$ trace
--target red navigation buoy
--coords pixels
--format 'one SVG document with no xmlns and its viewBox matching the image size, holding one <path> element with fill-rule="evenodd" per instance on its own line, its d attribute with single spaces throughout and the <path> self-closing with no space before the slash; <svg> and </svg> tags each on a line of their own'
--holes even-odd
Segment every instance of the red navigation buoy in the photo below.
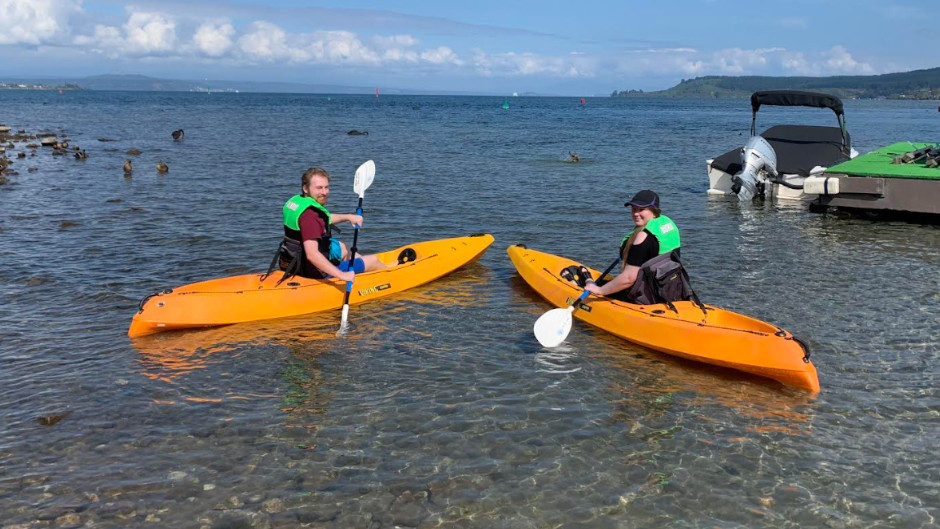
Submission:
<svg viewBox="0 0 940 529">
<path fill-rule="evenodd" d="M 580 100 L 580 103 L 583 104 L 586 102 L 585 98 L 582 97 Z M 939 108 L 938 110 L 940 110 Z"/>
</svg>

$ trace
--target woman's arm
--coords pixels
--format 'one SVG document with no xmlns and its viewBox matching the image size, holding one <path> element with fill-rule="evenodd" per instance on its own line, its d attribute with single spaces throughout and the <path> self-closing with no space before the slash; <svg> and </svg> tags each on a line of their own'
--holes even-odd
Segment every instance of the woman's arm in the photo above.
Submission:
<svg viewBox="0 0 940 529">
<path fill-rule="evenodd" d="M 619 274 L 610 281 L 599 287 L 590 279 L 585 287 L 585 289 L 594 294 L 606 296 L 616 293 L 631 287 L 635 282 L 639 271 L 639 267 L 628 265 L 624 271 Z"/>
</svg>

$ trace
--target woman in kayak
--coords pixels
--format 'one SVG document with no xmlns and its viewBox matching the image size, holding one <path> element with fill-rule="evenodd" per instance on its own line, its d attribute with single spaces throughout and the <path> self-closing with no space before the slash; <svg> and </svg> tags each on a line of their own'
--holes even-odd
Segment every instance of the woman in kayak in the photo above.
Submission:
<svg viewBox="0 0 940 529">
<path fill-rule="evenodd" d="M 660 255 L 673 254 L 678 259 L 680 244 L 679 229 L 671 219 L 661 213 L 659 196 L 651 190 L 641 190 L 623 206 L 630 206 L 635 227 L 621 242 L 620 253 L 623 266 L 622 272 L 609 281 L 596 284 L 587 274 L 583 274 L 586 280 L 585 289 L 594 294 L 635 302 L 635 296 L 630 295 L 631 289 L 641 275 L 641 267 Z"/>
<path fill-rule="evenodd" d="M 357 256 L 351 271 L 348 266 L 349 250 L 343 243 L 331 237 L 332 225 L 346 221 L 352 225 L 361 227 L 363 219 L 359 214 L 331 214 L 326 207 L 330 191 L 330 175 L 322 168 L 310 168 L 302 174 L 302 194 L 291 197 L 283 206 L 284 238 L 280 248 L 279 268 L 290 273 L 316 279 L 334 276 L 344 281 L 352 281 L 355 274 L 390 267 L 373 255 Z M 413 255 L 406 256 L 414 259 Z"/>
</svg>

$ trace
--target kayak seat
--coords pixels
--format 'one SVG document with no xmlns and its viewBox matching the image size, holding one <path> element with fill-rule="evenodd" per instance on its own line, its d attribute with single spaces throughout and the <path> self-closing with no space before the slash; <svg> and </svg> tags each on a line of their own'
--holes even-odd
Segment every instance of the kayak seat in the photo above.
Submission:
<svg viewBox="0 0 940 529">
<path fill-rule="evenodd" d="M 404 248 L 400 253 L 397 259 L 399 265 L 414 261 L 417 256 L 415 250 L 411 248 Z"/>
</svg>

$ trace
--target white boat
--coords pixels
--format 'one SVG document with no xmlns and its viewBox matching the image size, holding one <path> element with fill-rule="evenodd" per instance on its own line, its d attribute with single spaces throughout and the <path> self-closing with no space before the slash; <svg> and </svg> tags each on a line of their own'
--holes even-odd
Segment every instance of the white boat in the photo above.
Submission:
<svg viewBox="0 0 940 529">
<path fill-rule="evenodd" d="M 708 193 L 712 195 L 737 195 L 740 200 L 749 200 L 756 197 L 790 200 L 816 199 L 818 195 L 804 192 L 804 182 L 808 177 L 821 175 L 829 167 L 858 156 L 858 152 L 851 147 L 851 138 L 846 129 L 843 104 L 839 98 L 827 94 L 786 90 L 756 92 L 751 95 L 752 119 L 749 140 L 743 148 L 736 148 L 706 162 L 709 181 Z M 839 123 L 837 127 L 798 125 L 775 125 L 756 135 L 756 117 L 761 105 L 790 106 L 801 106 L 832 109 Z"/>
</svg>

